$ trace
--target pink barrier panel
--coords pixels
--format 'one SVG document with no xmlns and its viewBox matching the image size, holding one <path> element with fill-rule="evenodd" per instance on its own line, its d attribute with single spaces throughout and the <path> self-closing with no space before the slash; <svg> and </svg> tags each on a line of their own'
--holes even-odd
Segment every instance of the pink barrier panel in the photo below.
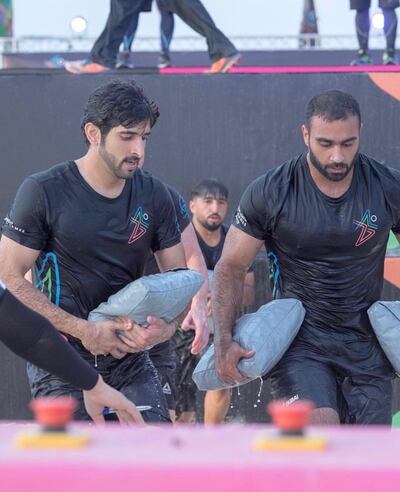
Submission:
<svg viewBox="0 0 400 492">
<path fill-rule="evenodd" d="M 2 424 L 0 428 L 0 490 L 16 492 L 84 492 L 129 492 L 139 491 L 186 492 L 246 492 L 259 491 L 282 492 L 370 492 L 395 491 L 400 489 L 400 434 L 387 428 L 328 428 L 312 429 L 313 433 L 325 435 L 329 442 L 327 450 L 318 452 L 257 452 L 252 447 L 253 439 L 266 432 L 273 432 L 270 428 L 258 426 L 235 427 L 230 425 L 215 429 L 171 427 L 133 429 L 111 425 L 100 427 L 73 425 L 74 432 L 89 432 L 93 438 L 87 447 L 77 450 L 37 450 L 19 449 L 14 446 L 13 439 L 18 432 L 27 431 L 35 426 L 19 424 Z"/>
<path fill-rule="evenodd" d="M 273 74 L 296 73 L 355 73 L 353 72 L 379 73 L 400 72 L 400 65 L 354 66 L 345 66 L 237 66 L 232 68 L 229 73 L 244 74 Z M 210 67 L 169 67 L 160 69 L 160 73 L 165 74 L 194 74 L 207 73 Z"/>
</svg>

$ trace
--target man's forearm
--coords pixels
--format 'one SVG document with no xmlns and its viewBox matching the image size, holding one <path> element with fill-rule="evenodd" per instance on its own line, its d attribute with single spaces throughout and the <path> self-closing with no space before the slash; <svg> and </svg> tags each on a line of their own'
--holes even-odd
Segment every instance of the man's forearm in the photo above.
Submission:
<svg viewBox="0 0 400 492">
<path fill-rule="evenodd" d="M 202 276 L 204 281 L 201 287 L 193 298 L 192 301 L 192 309 L 203 309 L 205 317 L 207 312 L 207 301 L 209 288 L 208 281 L 208 273 L 203 257 L 199 258 L 196 254 L 192 258 L 188 259 L 187 263 L 188 267 L 199 272 Z"/>
<path fill-rule="evenodd" d="M 40 314 L 50 321 L 53 326 L 58 330 L 71 335 L 79 339 L 82 338 L 83 327 L 84 321 L 68 313 L 54 304 L 50 302 L 46 296 L 25 279 L 20 277 L 8 276 L 5 280 L 8 289 L 24 304 Z"/>
<path fill-rule="evenodd" d="M 232 332 L 233 326 L 240 312 L 243 296 L 243 283 L 246 272 L 220 260 L 214 271 L 212 298 L 212 308 L 215 327 L 215 332 L 214 337 L 217 354 L 223 351 L 226 345 L 230 343 L 232 339 Z"/>
<path fill-rule="evenodd" d="M 182 242 L 185 252 L 187 267 L 194 270 L 202 275 L 204 281 L 201 287 L 192 300 L 192 308 L 203 308 L 205 314 L 206 314 L 208 293 L 209 289 L 208 280 L 208 274 L 207 267 L 194 230 L 193 225 L 189 225 L 182 234 Z"/>
</svg>

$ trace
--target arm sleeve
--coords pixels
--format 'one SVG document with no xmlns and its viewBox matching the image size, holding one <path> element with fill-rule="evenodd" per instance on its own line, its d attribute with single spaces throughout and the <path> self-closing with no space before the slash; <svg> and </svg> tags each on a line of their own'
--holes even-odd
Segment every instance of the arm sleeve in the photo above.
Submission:
<svg viewBox="0 0 400 492">
<path fill-rule="evenodd" d="M 238 207 L 235 213 L 232 224 L 239 229 L 253 237 L 260 240 L 265 240 L 269 232 L 269 220 L 267 216 L 267 206 L 265 196 L 265 176 L 261 176 L 249 185 L 242 196 Z"/>
<path fill-rule="evenodd" d="M 35 250 L 41 250 L 45 246 L 48 235 L 48 230 L 46 218 L 46 202 L 43 189 L 33 178 L 27 178 L 21 185 L 17 193 L 10 211 L 8 215 L 4 220 L 2 230 L 2 234 L 22 245 Z"/>
<path fill-rule="evenodd" d="M 181 234 L 190 223 L 190 219 L 187 205 L 183 197 L 179 193 L 176 189 L 171 186 L 167 185 L 167 188 L 172 199 L 177 217 L 179 227 Z"/>
<path fill-rule="evenodd" d="M 154 212 L 157 219 L 155 234 L 152 245 L 152 251 L 154 252 L 171 247 L 179 243 L 181 239 L 177 216 L 171 196 L 165 186 L 159 181 L 155 181 L 154 198 Z"/>
<path fill-rule="evenodd" d="M 0 283 L 0 340 L 11 350 L 21 357 L 51 373 L 84 390 L 90 390 L 95 386 L 98 380 L 98 373 L 77 354 L 54 328 L 49 321 L 23 304 Z"/>
</svg>

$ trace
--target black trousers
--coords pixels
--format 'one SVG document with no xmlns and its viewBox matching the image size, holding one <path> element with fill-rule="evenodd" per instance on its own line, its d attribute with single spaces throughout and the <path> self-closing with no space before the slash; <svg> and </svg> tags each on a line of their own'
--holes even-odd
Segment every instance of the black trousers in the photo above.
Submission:
<svg viewBox="0 0 400 492">
<path fill-rule="evenodd" d="M 90 55 L 90 59 L 95 62 L 113 68 L 115 67 L 117 57 L 119 49 L 125 34 L 128 30 L 131 21 L 131 17 L 141 11 L 147 11 L 148 9 L 144 3 L 149 3 L 148 0 L 111 0 L 111 6 L 109 15 L 105 27 L 93 46 Z"/>
<path fill-rule="evenodd" d="M 174 13 L 194 30 L 206 38 L 209 56 L 212 62 L 216 61 L 222 57 L 232 55 L 237 52 L 236 48 L 224 34 L 219 30 L 203 5 L 199 0 L 160 0 L 159 3 L 161 7 Z M 119 48 L 125 34 L 128 30 L 132 15 L 142 10 L 143 0 L 111 0 L 111 7 L 105 28 L 93 46 L 90 55 L 90 59 L 95 62 L 113 68 L 115 65 Z"/>
<path fill-rule="evenodd" d="M 172 12 L 199 34 L 206 38 L 208 49 L 208 53 L 212 63 L 223 57 L 230 56 L 236 53 L 237 49 L 233 44 L 217 27 L 209 14 L 203 5 L 200 0 L 159 0 L 160 7 Z"/>
</svg>

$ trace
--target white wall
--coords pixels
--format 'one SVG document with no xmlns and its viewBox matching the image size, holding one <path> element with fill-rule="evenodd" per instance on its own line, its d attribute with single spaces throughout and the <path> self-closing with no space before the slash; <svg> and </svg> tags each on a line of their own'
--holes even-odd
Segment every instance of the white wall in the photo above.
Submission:
<svg viewBox="0 0 400 492">
<path fill-rule="evenodd" d="M 299 31 L 303 1 L 299 0 L 203 0 L 204 4 L 220 28 L 229 36 L 296 35 Z M 14 29 L 16 37 L 33 35 L 64 36 L 70 36 L 69 21 L 73 16 L 82 15 L 88 20 L 88 37 L 97 37 L 103 27 L 108 14 L 109 6 L 109 0 L 14 0 Z M 353 13 L 348 10 L 349 0 L 315 0 L 316 7 L 319 20 L 319 26 L 321 34 L 354 34 Z M 158 15 L 155 5 L 152 13 L 142 15 L 137 36 L 158 36 Z M 175 36 L 193 36 L 194 32 L 178 19 L 176 23 Z"/>
</svg>

